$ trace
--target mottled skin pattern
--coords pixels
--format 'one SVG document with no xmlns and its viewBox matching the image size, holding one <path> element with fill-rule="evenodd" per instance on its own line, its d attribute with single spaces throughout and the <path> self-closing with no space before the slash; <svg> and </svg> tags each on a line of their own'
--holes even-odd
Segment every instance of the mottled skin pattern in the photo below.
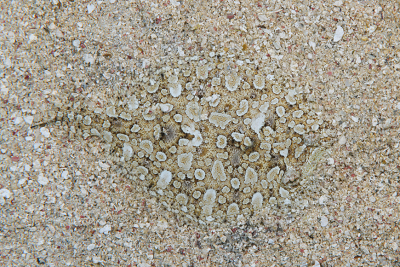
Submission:
<svg viewBox="0 0 400 267">
<path fill-rule="evenodd" d="M 262 62 L 256 66 L 225 55 L 210 56 L 206 52 L 204 60 L 190 60 L 180 65 L 174 63 L 173 67 L 159 65 L 146 75 L 138 76 L 125 88 L 108 101 L 108 107 L 83 100 L 74 99 L 74 108 L 66 111 L 61 108 L 57 118 L 72 137 L 97 138 L 106 144 L 107 151 L 115 163 L 126 169 L 126 176 L 134 181 L 136 185 L 158 198 L 161 204 L 187 222 L 198 223 L 234 221 L 238 215 L 250 216 L 268 205 L 274 205 L 294 194 L 299 186 L 305 184 L 330 146 L 330 136 L 325 130 L 327 126 L 315 104 L 311 88 L 295 84 L 287 77 L 268 72 Z M 163 189 L 159 185 L 160 173 L 164 170 L 171 172 L 172 178 Z M 200 181 L 193 173 L 203 170 L 206 176 Z M 225 145 L 217 145 L 219 135 L 226 137 Z M 207 190 L 213 190 L 212 199 L 204 200 Z M 234 177 L 240 182 L 236 190 L 232 186 Z M 267 74 L 274 74 L 274 78 L 267 78 Z M 220 165 L 212 171 L 217 161 Z M 292 114 L 301 109 L 302 113 Z M 253 175 L 251 179 L 245 175 Z"/>
</svg>

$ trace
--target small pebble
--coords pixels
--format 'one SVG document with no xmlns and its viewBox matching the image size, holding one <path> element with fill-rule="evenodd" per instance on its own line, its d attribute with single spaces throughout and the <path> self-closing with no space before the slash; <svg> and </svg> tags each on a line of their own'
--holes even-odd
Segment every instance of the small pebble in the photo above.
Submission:
<svg viewBox="0 0 400 267">
<path fill-rule="evenodd" d="M 68 177 L 68 171 L 63 171 L 61 175 L 61 176 L 63 179 L 67 179 Z"/>
<path fill-rule="evenodd" d="M 43 174 L 39 174 L 38 178 L 37 179 L 37 180 L 39 184 L 44 186 L 48 184 L 49 182 L 48 178 L 44 177 Z"/>
<path fill-rule="evenodd" d="M 326 216 L 322 216 L 321 219 L 321 225 L 322 227 L 326 227 L 327 226 L 329 222 L 328 223 L 328 218 Z"/>
<path fill-rule="evenodd" d="M 101 262 L 101 258 L 97 256 L 94 256 L 93 258 L 93 262 L 96 264 Z"/>
<path fill-rule="evenodd" d="M 342 145 L 344 145 L 346 142 L 347 141 L 345 136 L 341 136 L 339 140 L 339 144 Z"/>
<path fill-rule="evenodd" d="M 74 47 L 79 48 L 80 44 L 80 41 L 78 40 L 74 40 L 72 43 Z"/>
<path fill-rule="evenodd" d="M 106 225 L 102 228 L 99 230 L 99 232 L 105 234 L 109 234 L 107 233 L 111 231 L 111 226 L 107 224 L 108 225 Z"/>
<path fill-rule="evenodd" d="M 11 197 L 12 193 L 7 189 L 6 188 L 2 188 L 1 190 L 0 188 L 0 196 L 4 198 L 8 198 L 7 199 Z"/>
<path fill-rule="evenodd" d="M 29 124 L 32 124 L 33 122 L 34 117 L 32 116 L 25 116 L 24 119 L 25 122 Z"/>
<path fill-rule="evenodd" d="M 334 40 L 332 41 L 336 42 L 340 41 L 342 38 L 344 34 L 344 31 L 342 27 L 340 26 L 338 26 L 336 30 L 334 36 Z"/>
<path fill-rule="evenodd" d="M 87 6 L 88 14 L 89 14 L 93 12 L 95 8 L 96 7 L 92 4 L 90 4 Z"/>
<path fill-rule="evenodd" d="M 16 117 L 14 120 L 14 124 L 16 125 L 20 124 L 23 120 L 22 117 Z"/>
<path fill-rule="evenodd" d="M 319 200 L 319 204 L 322 205 L 326 204 L 327 200 L 328 200 L 327 196 L 324 195 L 320 197 Z"/>
<path fill-rule="evenodd" d="M 50 137 L 50 132 L 47 128 L 43 127 L 40 128 L 40 133 L 45 137 L 47 138 Z"/>
</svg>

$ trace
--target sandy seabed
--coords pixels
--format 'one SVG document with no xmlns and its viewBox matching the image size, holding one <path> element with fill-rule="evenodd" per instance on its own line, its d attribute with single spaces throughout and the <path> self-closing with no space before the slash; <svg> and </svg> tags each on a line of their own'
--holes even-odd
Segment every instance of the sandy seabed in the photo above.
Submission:
<svg viewBox="0 0 400 267">
<path fill-rule="evenodd" d="M 117 0 L 95 1 L 52 0 L 48 1 L 5 1 L 1 3 L 0 46 L 0 160 L 0 265 L 7 266 L 286 266 L 400 266 L 399 255 L 400 156 L 399 139 L 400 97 L 399 88 L 400 64 L 399 3 L 395 1 L 199 1 L 127 1 Z M 77 127 L 76 132 L 59 120 L 72 110 L 86 114 L 79 104 L 88 102 L 89 110 L 125 101 L 120 92 L 142 75 L 148 75 L 153 66 L 173 62 L 166 70 L 169 76 L 180 64 L 212 57 L 227 58 L 235 64 L 258 64 L 265 72 L 267 82 L 280 82 L 278 77 L 290 77 L 282 87 L 309 88 L 314 107 L 320 111 L 332 134 L 328 155 L 322 159 L 302 190 L 284 200 L 273 201 L 255 215 L 235 218 L 233 225 L 205 223 L 206 226 L 183 221 L 178 213 L 166 210 L 159 198 L 134 182 L 114 162 L 118 161 L 111 148 L 98 139 L 87 136 Z M 193 68 L 188 78 L 197 74 Z"/>
</svg>

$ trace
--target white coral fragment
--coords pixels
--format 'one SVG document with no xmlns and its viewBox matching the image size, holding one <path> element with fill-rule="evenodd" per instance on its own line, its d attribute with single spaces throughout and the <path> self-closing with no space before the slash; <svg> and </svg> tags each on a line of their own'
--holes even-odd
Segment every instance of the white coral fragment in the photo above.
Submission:
<svg viewBox="0 0 400 267">
<path fill-rule="evenodd" d="M 125 120 L 130 121 L 132 118 L 131 114 L 124 112 L 120 112 L 122 113 L 118 116 L 121 118 Z"/>
<path fill-rule="evenodd" d="M 254 79 L 253 84 L 256 89 L 262 90 L 264 88 L 265 84 L 265 80 L 263 76 L 261 75 L 255 75 Z"/>
<path fill-rule="evenodd" d="M 313 131 L 317 131 L 319 129 L 319 125 L 317 124 L 313 124 L 315 125 L 311 125 L 313 126 L 311 127 Z"/>
<path fill-rule="evenodd" d="M 234 189 L 238 189 L 240 186 L 240 180 L 238 178 L 235 178 L 231 179 L 231 185 Z"/>
<path fill-rule="evenodd" d="M 301 124 L 296 125 L 293 129 L 294 131 L 295 132 L 299 134 L 302 135 L 305 133 L 305 126 Z"/>
<path fill-rule="evenodd" d="M 229 216 L 233 216 L 238 214 L 239 212 L 239 206 L 235 203 L 233 203 L 229 205 L 227 211 L 227 215 Z"/>
<path fill-rule="evenodd" d="M 160 173 L 159 179 L 157 183 L 157 187 L 159 187 L 161 189 L 166 189 L 170 182 L 171 182 L 172 178 L 172 173 L 170 171 L 164 170 Z"/>
<path fill-rule="evenodd" d="M 145 109 L 143 113 L 143 117 L 146 121 L 150 121 L 155 119 L 155 113 L 152 108 L 148 108 L 146 109 Z"/>
<path fill-rule="evenodd" d="M 201 131 L 195 130 L 195 131 L 191 133 L 194 135 L 193 139 L 191 140 L 189 144 L 192 146 L 197 147 L 198 147 L 202 144 L 203 140 L 202 136 L 200 132 Z"/>
<path fill-rule="evenodd" d="M 136 125 L 133 125 L 130 131 L 133 132 L 137 132 L 141 129 L 139 125 L 135 124 Z"/>
<path fill-rule="evenodd" d="M 243 140 L 244 136 L 245 135 L 237 132 L 233 132 L 231 135 L 236 142 L 241 142 Z"/>
<path fill-rule="evenodd" d="M 251 204 L 252 204 L 254 210 L 258 210 L 262 208 L 263 201 L 263 197 L 261 193 L 258 192 L 254 194 L 252 198 Z"/>
<path fill-rule="evenodd" d="M 166 154 L 162 152 L 157 152 L 156 155 L 156 159 L 161 162 L 165 161 L 167 158 Z"/>
<path fill-rule="evenodd" d="M 112 107 L 107 107 L 106 110 L 106 115 L 110 117 L 117 118 L 118 116 L 118 114 L 117 114 L 114 106 L 110 106 Z"/>
<path fill-rule="evenodd" d="M 179 146 L 187 146 L 188 145 L 190 141 L 188 139 L 183 138 L 179 139 L 179 143 L 178 141 Z"/>
<path fill-rule="evenodd" d="M 117 138 L 121 141 L 125 142 L 129 142 L 129 137 L 127 135 L 123 134 L 117 134 Z"/>
<path fill-rule="evenodd" d="M 268 183 L 266 180 L 262 180 L 261 183 L 261 185 L 263 189 L 267 189 L 269 184 Z"/>
<path fill-rule="evenodd" d="M 285 96 L 285 98 L 288 104 L 293 105 L 297 104 L 296 103 L 296 100 L 293 95 L 289 94 Z"/>
<path fill-rule="evenodd" d="M 267 181 L 269 182 L 276 181 L 278 177 L 280 170 L 279 166 L 277 166 L 273 168 L 267 173 Z"/>
<path fill-rule="evenodd" d="M 273 89 L 273 93 L 276 94 L 280 94 L 281 92 L 281 88 L 279 86 L 275 85 L 271 88 Z"/>
<path fill-rule="evenodd" d="M 100 134 L 98 130 L 94 128 L 91 129 L 91 134 L 96 136 L 100 136 Z"/>
<path fill-rule="evenodd" d="M 154 133 L 153 133 L 155 140 L 159 140 L 161 135 L 161 126 L 158 124 L 153 127 Z"/>
<path fill-rule="evenodd" d="M 260 131 L 263 126 L 264 126 L 265 118 L 266 118 L 265 114 L 261 113 L 259 113 L 256 117 L 252 119 L 251 125 L 251 129 L 255 132 L 256 132 L 260 139 Z"/>
<path fill-rule="evenodd" d="M 334 37 L 333 41 L 336 42 L 340 41 L 342 38 L 344 34 L 344 32 L 343 28 L 339 25 L 338 25 L 334 35 Z"/>
<path fill-rule="evenodd" d="M 289 191 L 288 191 L 285 189 L 281 187 L 280 186 L 279 192 L 281 197 L 284 198 L 289 198 L 290 196 Z"/>
<path fill-rule="evenodd" d="M 304 145 L 297 147 L 295 150 L 295 157 L 296 159 L 300 157 L 300 156 L 304 151 L 306 147 L 306 145 Z"/>
<path fill-rule="evenodd" d="M 201 118 L 201 110 L 200 106 L 198 102 L 197 102 L 192 101 L 188 103 L 186 107 L 186 115 L 191 119 L 196 122 L 199 122 Z"/>
<path fill-rule="evenodd" d="M 182 91 L 182 87 L 181 84 L 176 83 L 172 83 L 170 84 L 169 85 L 169 89 L 171 96 L 175 97 L 179 97 L 180 96 Z"/>
<path fill-rule="evenodd" d="M 295 118 L 301 118 L 301 116 L 305 113 L 301 110 L 297 110 L 293 112 L 292 116 Z"/>
<path fill-rule="evenodd" d="M 217 105 L 220 103 L 221 97 L 219 94 L 213 94 L 213 95 L 207 98 L 207 102 L 208 101 L 210 106 L 213 107 L 219 106 Z"/>
<path fill-rule="evenodd" d="M 254 152 L 250 153 L 248 158 L 249 162 L 256 162 L 259 158 L 260 156 L 258 152 Z"/>
<path fill-rule="evenodd" d="M 199 130 L 195 130 L 193 125 L 191 126 L 183 124 L 182 126 L 181 124 L 181 128 L 183 132 L 192 135 L 194 135 L 194 138 L 191 140 L 181 138 L 179 141 L 179 145 L 181 146 L 185 146 L 187 145 L 192 146 L 196 146 L 197 147 L 201 145 L 203 141 L 202 135 L 201 134 Z"/>
<path fill-rule="evenodd" d="M 251 88 L 250 84 L 248 82 L 244 82 L 243 85 L 243 89 L 247 90 Z"/>
<path fill-rule="evenodd" d="M 246 114 L 249 108 L 249 105 L 247 100 L 241 100 L 240 105 L 239 103 L 239 108 L 236 112 L 236 113 L 238 116 L 242 116 Z"/>
<path fill-rule="evenodd" d="M 173 105 L 168 103 L 166 104 L 159 104 L 160 108 L 162 112 L 167 113 L 171 111 L 172 111 L 173 107 Z"/>
<path fill-rule="evenodd" d="M 145 86 L 146 89 L 148 93 L 152 93 L 150 94 L 156 93 L 159 87 L 159 84 L 161 83 L 157 82 L 155 83 L 154 84 Z"/>
<path fill-rule="evenodd" d="M 285 184 L 289 182 L 292 182 L 296 180 L 299 176 L 298 172 L 292 167 L 290 166 L 286 166 L 286 171 L 282 178 L 282 182 Z"/>
<path fill-rule="evenodd" d="M 181 182 L 177 181 L 175 181 L 174 180 L 173 185 L 176 189 L 179 189 L 181 186 Z"/>
<path fill-rule="evenodd" d="M 183 119 L 181 114 L 175 114 L 173 117 L 173 120 L 174 118 L 175 122 L 179 122 L 177 123 L 182 122 L 182 118 Z"/>
<path fill-rule="evenodd" d="M 207 220 L 210 221 L 212 220 L 211 214 L 212 214 L 213 205 L 204 205 L 202 208 L 202 214 L 207 217 Z"/>
<path fill-rule="evenodd" d="M 279 117 L 280 117 L 284 116 L 285 112 L 285 108 L 283 106 L 279 106 L 276 108 L 276 112 Z"/>
<path fill-rule="evenodd" d="M 244 140 L 243 144 L 247 147 L 251 147 L 253 144 L 252 140 L 248 137 L 245 137 Z"/>
<path fill-rule="evenodd" d="M 227 178 L 225 172 L 224 167 L 221 161 L 220 160 L 216 160 L 213 165 L 211 173 L 213 178 L 218 181 L 225 181 Z"/>
<path fill-rule="evenodd" d="M 237 75 L 228 75 L 226 76 L 225 77 L 225 84 L 227 89 L 232 92 L 237 90 L 237 89 L 240 84 L 240 82 L 241 78 Z"/>
<path fill-rule="evenodd" d="M 127 104 L 128 104 L 128 108 L 131 112 L 132 111 L 136 110 L 139 106 L 139 102 L 136 97 L 137 96 L 131 96 Z"/>
<path fill-rule="evenodd" d="M 226 198 L 223 196 L 219 196 L 218 199 L 218 203 L 223 204 L 227 203 L 226 202 Z"/>
<path fill-rule="evenodd" d="M 221 129 L 225 129 L 226 125 L 231 121 L 232 121 L 232 117 L 230 115 L 222 113 L 212 112 L 210 116 L 209 117 L 209 122 L 217 127 L 220 127 Z"/>
<path fill-rule="evenodd" d="M 151 154 L 153 151 L 153 145 L 151 141 L 147 140 L 144 140 L 140 142 L 139 147 L 144 150 L 145 150 L 146 153 Z"/>
<path fill-rule="evenodd" d="M 229 193 L 230 192 L 230 188 L 228 186 L 224 186 L 222 190 L 220 190 L 224 193 Z"/>
<path fill-rule="evenodd" d="M 168 77 L 168 82 L 174 84 L 178 82 L 178 77 L 175 75 L 170 75 L 172 76 Z"/>
<path fill-rule="evenodd" d="M 111 132 L 105 131 L 103 131 L 103 137 L 105 140 L 106 141 L 109 143 L 113 142 L 112 141 L 113 136 L 112 136 Z"/>
<path fill-rule="evenodd" d="M 219 86 L 221 82 L 221 79 L 217 77 L 214 77 L 211 82 L 211 85 L 214 86 Z"/>
<path fill-rule="evenodd" d="M 208 78 L 208 66 L 206 65 L 202 65 L 204 66 L 198 66 L 196 70 L 196 74 L 197 78 L 203 80 Z"/>
<path fill-rule="evenodd" d="M 245 184 L 249 184 L 253 185 L 257 182 L 258 178 L 258 174 L 257 174 L 256 170 L 250 167 L 249 166 L 246 170 L 245 176 L 245 180 L 244 182 Z"/>
<path fill-rule="evenodd" d="M 269 203 L 273 205 L 276 204 L 277 204 L 277 200 L 276 197 L 272 197 L 269 199 Z"/>
<path fill-rule="evenodd" d="M 194 191 L 193 196 L 193 198 L 197 199 L 200 198 L 201 194 L 201 192 L 199 191 Z"/>
<path fill-rule="evenodd" d="M 109 128 L 111 125 L 111 123 L 107 120 L 106 119 L 103 123 L 102 127 L 105 128 Z"/>
<path fill-rule="evenodd" d="M 190 151 L 189 153 L 185 153 L 178 155 L 178 166 L 184 170 L 187 171 L 189 171 L 191 167 L 193 158 L 193 155 Z"/>
<path fill-rule="evenodd" d="M 266 102 L 260 106 L 259 109 L 260 112 L 265 113 L 268 111 L 269 107 L 269 102 Z"/>
<path fill-rule="evenodd" d="M 188 199 L 187 195 L 183 193 L 179 193 L 178 195 L 177 193 L 176 200 L 177 200 L 179 204 L 184 205 L 186 205 L 188 201 Z"/>
<path fill-rule="evenodd" d="M 210 189 L 206 190 L 206 191 L 203 196 L 203 203 L 206 205 L 210 205 L 214 204 L 214 203 L 216 199 L 216 191 L 213 189 Z"/>
<path fill-rule="evenodd" d="M 122 149 L 123 153 L 123 157 L 127 160 L 129 160 L 133 155 L 133 150 L 131 146 L 129 144 L 125 143 Z"/>
<path fill-rule="evenodd" d="M 281 156 L 286 157 L 288 156 L 288 149 L 283 149 L 285 150 L 281 150 L 280 153 Z"/>
<path fill-rule="evenodd" d="M 266 150 L 268 153 L 271 149 L 271 144 L 266 142 L 262 142 L 260 145 L 260 148 Z"/>
<path fill-rule="evenodd" d="M 217 147 L 222 149 L 226 147 L 227 143 L 227 138 L 225 136 L 221 135 L 220 134 L 217 138 L 216 147 L 217 145 Z"/>
<path fill-rule="evenodd" d="M 139 177 L 140 180 L 145 180 L 146 177 L 149 171 L 148 170 L 148 169 L 142 166 L 138 166 L 136 169 L 136 173 Z"/>
<path fill-rule="evenodd" d="M 87 126 L 91 124 L 91 117 L 89 116 L 85 116 L 83 119 L 83 124 L 87 125 Z"/>
<path fill-rule="evenodd" d="M 196 179 L 199 180 L 204 180 L 205 176 L 205 174 L 204 170 L 200 169 L 196 169 L 194 174 Z"/>
<path fill-rule="evenodd" d="M 265 136 L 267 136 L 267 137 L 271 135 L 274 136 L 275 131 L 269 126 L 268 126 L 264 128 L 264 132 L 263 130 Z"/>
</svg>

